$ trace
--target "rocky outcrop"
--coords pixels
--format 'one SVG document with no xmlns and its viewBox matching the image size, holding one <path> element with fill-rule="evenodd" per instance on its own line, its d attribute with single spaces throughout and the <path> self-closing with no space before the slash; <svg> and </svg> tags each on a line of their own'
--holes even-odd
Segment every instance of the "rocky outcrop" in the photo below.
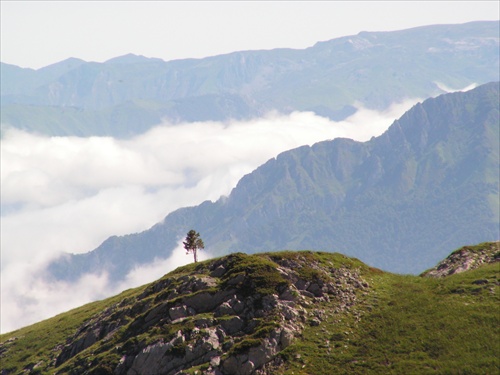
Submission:
<svg viewBox="0 0 500 375">
<path fill-rule="evenodd" d="M 49 374 L 118 375 L 152 374 L 163 375 L 243 375 L 352 373 L 368 368 L 392 370 L 379 362 L 385 352 L 392 363 L 409 357 L 414 351 L 429 346 L 422 354 L 434 352 L 433 343 L 444 337 L 454 337 L 464 326 L 469 327 L 476 351 L 471 369 L 482 369 L 487 360 L 491 364 L 485 373 L 496 373 L 497 355 L 490 343 L 495 341 L 498 324 L 497 300 L 500 286 L 498 242 L 469 246 L 455 251 L 439 270 L 447 274 L 469 267 L 464 274 L 441 278 L 431 283 L 423 282 L 415 276 L 389 274 L 341 254 L 312 252 L 286 252 L 252 255 L 238 254 L 181 267 L 150 285 L 125 291 L 120 295 L 76 309 L 43 322 L 0 337 L 0 374 Z M 387 336 L 395 343 L 409 339 L 416 344 L 401 354 L 401 345 L 387 351 Z M 438 360 L 433 358 L 431 362 L 416 360 L 405 373 L 418 373 L 423 367 Z M 461 372 L 463 361 L 454 362 L 453 373 Z M 455 346 L 454 358 L 463 356 L 462 347 Z M 416 325 L 427 327 L 414 331 Z M 357 353 L 355 358 L 348 353 Z"/>
<path fill-rule="evenodd" d="M 75 366 L 83 373 L 98 368 L 100 372 L 118 375 L 179 375 L 191 368 L 199 374 L 230 375 L 271 374 L 282 362 L 278 353 L 292 344 L 306 326 L 321 325 L 326 313 L 320 307 L 321 303 L 333 303 L 335 312 L 348 311 L 356 302 L 356 293 L 369 287 L 355 269 L 323 263 L 309 253 L 295 253 L 293 257 L 235 254 L 216 260 L 203 263 L 188 272 L 170 275 L 149 286 L 135 298 L 125 299 L 90 320 L 80 327 L 59 351 L 55 364 L 59 373 L 65 373 L 71 365 L 74 372 Z M 106 364 L 79 360 L 79 353 L 89 351 L 95 355 L 112 347 L 120 358 L 118 362 Z"/>
<path fill-rule="evenodd" d="M 421 276 L 434 277 L 442 277 L 478 268 L 484 264 L 498 262 L 500 261 L 500 242 L 490 242 L 472 246 L 466 246 L 459 249 L 450 254 L 447 258 L 442 261 L 435 267 L 424 272 Z"/>
</svg>

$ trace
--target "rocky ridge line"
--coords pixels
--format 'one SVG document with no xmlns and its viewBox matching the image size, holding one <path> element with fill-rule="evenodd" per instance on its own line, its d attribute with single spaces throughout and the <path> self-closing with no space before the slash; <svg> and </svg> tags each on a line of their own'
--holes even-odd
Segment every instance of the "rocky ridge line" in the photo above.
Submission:
<svg viewBox="0 0 500 375">
<path fill-rule="evenodd" d="M 217 375 L 233 375 L 270 374 L 283 363 L 278 353 L 293 343 L 307 325 L 321 325 L 326 312 L 318 308 L 318 303 L 327 301 L 335 303 L 335 313 L 347 312 L 356 302 L 356 292 L 370 287 L 352 267 L 336 267 L 311 260 L 307 253 L 283 258 L 270 254 L 262 256 L 248 256 L 244 254 L 235 254 L 197 266 L 194 271 L 178 276 L 170 275 L 147 287 L 138 297 L 126 299 L 97 315 L 81 326 L 65 344 L 54 349 L 57 354 L 53 364 L 59 374 L 66 373 L 69 369 L 86 372 L 97 371 L 101 374 L 130 375 L 152 375 L 156 374 L 175 375 L 187 374 L 186 369 L 199 368 L 198 374 Z M 121 358 L 117 364 L 96 363 L 88 360 L 88 353 L 97 356 L 111 347 Z"/>
<path fill-rule="evenodd" d="M 485 264 L 499 262 L 500 260 L 500 242 L 490 242 L 472 246 L 465 246 L 455 251 L 442 261 L 435 267 L 422 273 L 421 276 L 432 277 L 438 278 L 475 269 Z"/>
</svg>

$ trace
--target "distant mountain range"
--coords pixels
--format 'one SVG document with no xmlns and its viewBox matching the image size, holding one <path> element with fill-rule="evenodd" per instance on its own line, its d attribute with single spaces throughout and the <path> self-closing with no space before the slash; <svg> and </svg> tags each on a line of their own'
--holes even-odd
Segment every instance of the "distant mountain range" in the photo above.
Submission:
<svg viewBox="0 0 500 375">
<path fill-rule="evenodd" d="M 420 273 L 444 257 L 452 249 L 466 244 L 499 240 L 499 148 L 499 82 L 483 85 L 471 91 L 445 94 L 416 105 L 398 120 L 382 135 L 363 143 L 347 139 L 337 139 L 284 152 L 241 179 L 228 197 L 223 197 L 216 202 L 205 202 L 196 207 L 182 208 L 168 215 L 164 221 L 141 233 L 110 238 L 92 252 L 66 257 L 50 266 L 51 275 L 61 279 L 75 279 L 83 274 L 106 270 L 114 280 L 120 280 L 135 266 L 168 257 L 188 231 L 193 228 L 200 232 L 207 248 L 214 255 L 223 255 L 235 251 L 254 253 L 263 251 L 311 249 L 343 253 L 360 259 L 370 265 L 398 273 Z"/>
<path fill-rule="evenodd" d="M 351 115 L 359 104 L 374 109 L 382 109 L 396 101 L 406 98 L 428 98 L 444 93 L 445 87 L 460 89 L 472 84 L 481 84 L 499 80 L 499 22 L 484 21 L 457 25 L 438 25 L 391 32 L 366 32 L 319 43 L 303 50 L 279 49 L 264 51 L 246 51 L 199 59 L 187 59 L 167 62 L 133 55 L 118 57 L 103 63 L 87 62 L 72 58 L 38 70 L 26 69 L 1 63 L 1 123 L 23 129 L 51 135 L 107 135 L 123 137 L 141 133 L 165 119 L 172 122 L 189 121 L 244 119 L 260 116 L 270 111 L 286 113 L 294 111 L 312 111 L 319 115 L 337 120 Z"/>
</svg>

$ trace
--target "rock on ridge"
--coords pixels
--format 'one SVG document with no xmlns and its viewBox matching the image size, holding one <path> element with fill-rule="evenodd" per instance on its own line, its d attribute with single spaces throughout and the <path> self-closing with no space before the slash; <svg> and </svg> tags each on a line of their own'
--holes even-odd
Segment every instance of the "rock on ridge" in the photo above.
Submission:
<svg viewBox="0 0 500 375">
<path fill-rule="evenodd" d="M 271 374 L 284 362 L 278 354 L 293 343 L 307 325 L 321 325 L 326 313 L 318 307 L 320 302 L 335 303 L 335 313 L 349 311 L 356 302 L 356 293 L 369 288 L 350 258 L 338 255 L 347 262 L 342 266 L 320 260 L 319 255 L 308 252 L 256 254 L 255 255 L 235 254 L 214 260 L 182 267 L 147 287 L 136 297 L 129 297 L 93 317 L 79 328 L 65 344 L 54 349 L 58 354 L 54 362 L 58 374 L 70 371 L 122 375 L 178 375 L 190 373 L 221 375 L 233 375 Z M 111 350 L 118 360 L 108 363 L 88 359 L 89 354 L 95 358 Z"/>
<path fill-rule="evenodd" d="M 453 252 L 435 267 L 424 272 L 421 276 L 432 277 L 442 277 L 475 269 L 484 264 L 492 263 L 500 261 L 500 242 L 488 242 L 473 246 L 465 246 Z"/>
</svg>

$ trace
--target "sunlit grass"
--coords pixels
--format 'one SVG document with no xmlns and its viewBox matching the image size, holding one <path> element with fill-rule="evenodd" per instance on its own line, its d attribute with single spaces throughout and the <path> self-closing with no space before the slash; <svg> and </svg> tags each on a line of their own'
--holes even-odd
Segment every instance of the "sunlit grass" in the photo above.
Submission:
<svg viewBox="0 0 500 375">
<path fill-rule="evenodd" d="M 286 350 L 288 366 L 287 374 L 341 374 L 346 373 L 365 374 L 492 374 L 500 371 L 500 308 L 498 279 L 500 272 L 500 262 L 468 272 L 441 279 L 434 279 L 390 274 L 374 275 L 372 279 L 372 292 L 361 299 L 357 308 L 362 312 L 361 320 L 357 323 L 351 314 L 331 318 L 319 327 L 310 327 L 304 333 L 304 339 Z M 473 283 L 477 280 L 492 280 L 487 284 L 479 286 Z M 457 293 L 457 285 L 465 289 Z"/>
<path fill-rule="evenodd" d="M 368 288 L 356 290 L 357 302 L 346 311 L 335 313 L 336 299 L 314 303 L 308 307 L 308 311 L 323 310 L 323 320 L 319 326 L 311 326 L 305 321 L 304 330 L 294 343 L 280 354 L 286 364 L 276 374 L 312 375 L 335 374 L 492 374 L 500 371 L 500 262 L 484 265 L 477 269 L 440 279 L 387 273 L 367 266 L 356 259 L 337 254 L 304 251 L 249 255 L 238 253 L 231 256 L 230 269 L 220 280 L 219 287 L 242 273 L 252 276 L 249 284 L 241 285 L 243 292 L 265 295 L 272 293 L 288 283 L 277 270 L 277 262 L 284 259 L 300 262 L 300 267 L 294 271 L 301 277 L 334 282 L 334 274 L 327 276 L 318 272 L 316 266 L 321 265 L 327 269 L 340 267 L 357 272 L 369 284 Z M 86 305 L 42 322 L 0 336 L 6 352 L 0 350 L 2 370 L 18 373 L 38 366 L 34 371 L 43 374 L 54 373 L 53 362 L 68 338 L 74 335 L 83 324 L 112 306 L 119 309 L 132 306 L 140 300 L 152 304 L 163 303 L 165 290 L 155 290 L 152 284 L 123 292 L 118 296 Z M 142 321 L 136 317 L 134 326 L 128 321 L 109 342 L 97 342 L 66 362 L 56 370 L 62 373 L 77 373 L 89 363 L 99 363 L 100 368 L 112 370 L 127 347 L 167 339 L 180 329 L 189 330 L 194 328 L 192 320 L 155 327 L 141 327 L 136 325 Z M 278 324 L 270 317 L 259 323 L 254 332 L 236 339 L 232 352 L 239 353 L 259 344 L 261 339 Z M 180 267 L 162 279 L 192 275 L 209 275 L 212 260 Z M 168 288 L 176 288 L 176 282 L 173 278 Z"/>
</svg>

